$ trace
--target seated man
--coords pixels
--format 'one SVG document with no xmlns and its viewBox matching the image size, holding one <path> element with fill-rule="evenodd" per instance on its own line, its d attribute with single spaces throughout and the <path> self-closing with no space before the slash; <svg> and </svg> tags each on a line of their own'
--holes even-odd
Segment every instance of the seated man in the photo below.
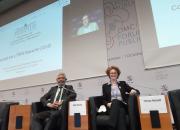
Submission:
<svg viewBox="0 0 180 130">
<path fill-rule="evenodd" d="M 47 108 L 47 111 L 40 112 L 34 115 L 32 121 L 32 127 L 31 125 L 32 130 L 53 130 L 57 123 L 58 119 L 61 118 L 61 119 L 60 125 L 64 125 L 62 122 L 67 119 L 62 119 L 64 117 L 63 114 L 65 114 L 64 111 L 66 102 L 71 100 L 75 100 L 76 96 L 76 94 L 71 85 L 67 85 L 65 84 L 67 79 L 64 73 L 59 73 L 56 80 L 58 84 L 58 85 L 51 88 L 40 100 L 44 106 L 45 107 Z M 46 123 L 44 127 L 43 125 L 43 122 L 48 119 L 47 124 Z"/>
</svg>

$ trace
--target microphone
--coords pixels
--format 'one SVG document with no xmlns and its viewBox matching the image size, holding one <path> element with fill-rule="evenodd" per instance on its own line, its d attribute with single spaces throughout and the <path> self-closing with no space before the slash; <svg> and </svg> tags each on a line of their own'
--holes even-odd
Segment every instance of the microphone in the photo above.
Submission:
<svg viewBox="0 0 180 130">
<path fill-rule="evenodd" d="M 70 89 L 63 87 L 63 89 L 64 89 L 71 92 L 76 94 L 76 92 Z"/>
<path fill-rule="evenodd" d="M 70 89 L 63 87 L 65 86 L 60 86 L 58 85 L 59 88 L 63 88 L 63 89 L 73 93 L 78 94 L 76 92 Z"/>
</svg>

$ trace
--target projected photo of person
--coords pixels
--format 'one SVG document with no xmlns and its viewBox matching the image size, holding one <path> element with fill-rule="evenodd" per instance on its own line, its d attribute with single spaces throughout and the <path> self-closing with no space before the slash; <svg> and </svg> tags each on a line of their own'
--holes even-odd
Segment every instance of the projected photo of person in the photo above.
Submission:
<svg viewBox="0 0 180 130">
<path fill-rule="evenodd" d="M 81 76 L 86 77 L 93 77 L 99 75 L 104 75 L 104 70 L 99 68 L 106 68 L 107 66 L 107 48 L 105 42 L 106 44 L 105 30 L 104 15 L 103 0 L 71 0 L 71 4 L 63 8 L 63 63 L 63 70 L 67 72 L 70 72 L 67 70 L 74 70 L 67 74 L 68 75 L 72 75 L 72 76 L 71 80 L 75 79 L 79 79 Z M 75 69 L 71 69 L 70 65 L 80 68 L 80 70 Z M 84 5 L 80 7 L 79 6 L 79 5 Z M 93 54 L 92 52 L 93 49 Z"/>
<path fill-rule="evenodd" d="M 99 26 L 98 26 L 97 22 L 93 22 L 92 20 L 92 23 L 88 15 L 86 13 L 81 19 L 81 23 L 82 25 L 78 28 L 76 36 L 77 35 L 78 36 L 92 32 L 98 31 L 99 30 Z"/>
</svg>

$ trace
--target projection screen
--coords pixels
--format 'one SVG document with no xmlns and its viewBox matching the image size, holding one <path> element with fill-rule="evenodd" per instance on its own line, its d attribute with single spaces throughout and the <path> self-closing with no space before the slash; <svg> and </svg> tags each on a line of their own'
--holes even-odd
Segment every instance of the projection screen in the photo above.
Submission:
<svg viewBox="0 0 180 130">
<path fill-rule="evenodd" d="M 104 75 L 104 71 L 107 66 L 107 55 L 105 35 L 104 19 L 103 4 L 103 0 L 87 0 L 84 4 L 84 6 L 80 11 L 77 5 L 82 4 L 85 0 L 78 0 L 67 3 L 63 10 L 64 3 L 57 1 L 35 11 L 31 13 L 12 22 L 0 27 L 0 37 L 1 41 L 0 56 L 0 90 L 4 90 L 18 88 L 40 85 L 47 84 L 55 82 L 56 75 L 61 71 L 67 73 L 68 80 L 73 80 L 87 78 Z M 90 31 L 86 30 L 84 35 L 81 30 L 81 35 L 77 34 L 78 30 L 83 24 L 82 19 L 86 14 L 89 20 L 87 24 Z"/>
<path fill-rule="evenodd" d="M 140 36 L 142 45 L 143 55 L 144 59 L 145 69 L 149 69 L 154 68 L 167 66 L 180 64 L 180 45 L 180 36 L 179 38 L 180 30 L 179 24 L 180 22 L 180 18 L 179 20 L 180 15 L 179 10 L 180 12 L 180 2 L 177 0 L 171 1 L 173 0 L 136 0 L 135 3 L 136 3 L 136 7 L 139 25 L 140 31 Z"/>
</svg>

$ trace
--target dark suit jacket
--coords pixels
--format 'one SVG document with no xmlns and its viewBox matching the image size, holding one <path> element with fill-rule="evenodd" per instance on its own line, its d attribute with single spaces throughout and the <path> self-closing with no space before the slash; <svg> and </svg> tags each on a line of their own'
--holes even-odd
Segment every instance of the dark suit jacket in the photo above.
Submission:
<svg viewBox="0 0 180 130">
<path fill-rule="evenodd" d="M 47 107 L 47 103 L 53 103 L 54 99 L 55 98 L 58 87 L 59 86 L 55 86 L 53 87 L 42 97 L 41 97 L 40 101 L 43 103 L 44 107 Z M 62 97 L 64 103 L 65 102 L 72 100 L 75 100 L 76 96 L 76 95 L 75 91 L 74 91 L 72 86 L 70 85 L 65 85 L 65 88 L 67 89 L 64 89 Z"/>
<path fill-rule="evenodd" d="M 130 91 L 133 89 L 137 91 L 138 93 L 139 94 L 140 94 L 139 90 L 135 89 L 134 88 L 129 86 L 125 81 L 119 81 L 117 82 L 118 86 L 119 90 L 120 90 L 123 102 L 127 103 L 129 96 Z M 107 83 L 103 84 L 102 88 L 104 101 L 104 105 L 107 105 L 107 103 L 111 102 L 111 84 Z"/>
</svg>

